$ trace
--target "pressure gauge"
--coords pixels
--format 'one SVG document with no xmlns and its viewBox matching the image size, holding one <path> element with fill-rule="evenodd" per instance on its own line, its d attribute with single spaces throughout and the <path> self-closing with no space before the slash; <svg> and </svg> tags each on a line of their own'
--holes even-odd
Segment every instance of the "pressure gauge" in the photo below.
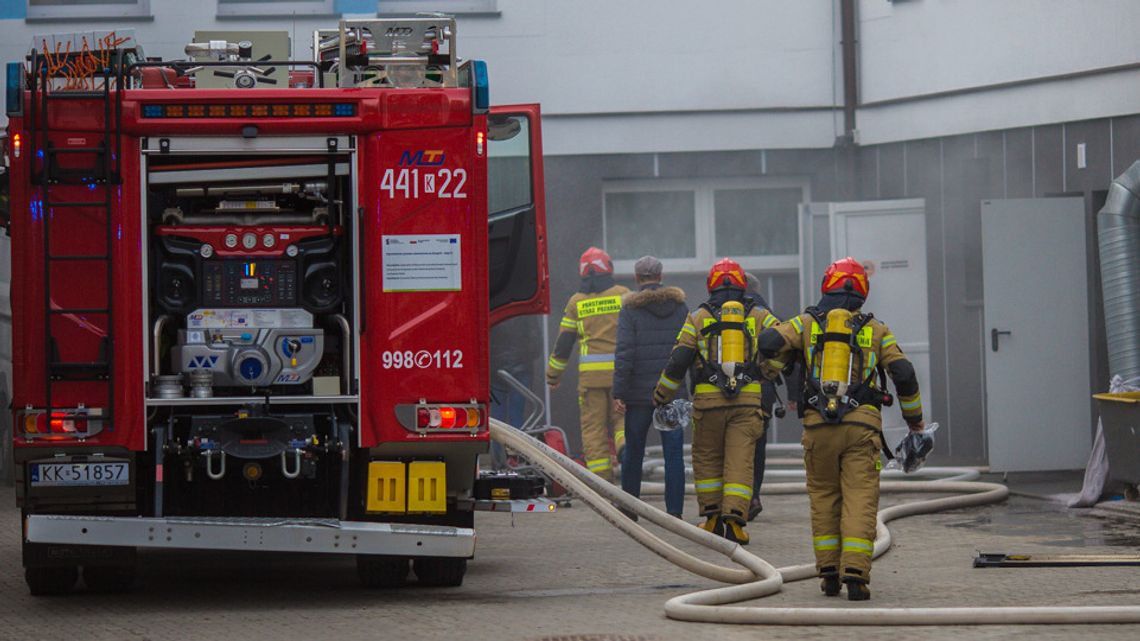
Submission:
<svg viewBox="0 0 1140 641">
<path fill-rule="evenodd" d="M 242 236 L 242 244 L 245 249 L 251 250 L 256 248 L 258 243 L 258 238 L 256 234 L 252 233 L 247 233 Z"/>
<path fill-rule="evenodd" d="M 264 247 L 268 248 L 272 248 L 276 242 L 276 238 L 274 234 L 270 233 L 263 234 L 262 241 Z"/>
<path fill-rule="evenodd" d="M 295 245 L 287 245 L 285 252 L 288 257 L 296 257 L 299 253 L 299 248 Z"/>
<path fill-rule="evenodd" d="M 209 243 L 205 243 L 200 246 L 199 251 L 201 257 L 205 258 L 209 258 L 214 255 L 214 249 Z"/>
<path fill-rule="evenodd" d="M 228 233 L 224 238 L 224 244 L 227 248 L 232 249 L 237 247 L 238 243 L 238 236 L 233 233 Z"/>
</svg>

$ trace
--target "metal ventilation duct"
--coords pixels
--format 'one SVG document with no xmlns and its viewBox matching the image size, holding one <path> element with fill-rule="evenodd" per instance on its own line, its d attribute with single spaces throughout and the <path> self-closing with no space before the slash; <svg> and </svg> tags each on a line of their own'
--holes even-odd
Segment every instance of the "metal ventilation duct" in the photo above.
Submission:
<svg viewBox="0 0 1140 641">
<path fill-rule="evenodd" d="M 1111 183 L 1105 205 L 1097 216 L 1101 275 L 1110 369 L 1110 373 L 1128 379 L 1140 377 L 1140 161 L 1138 161 Z"/>
</svg>

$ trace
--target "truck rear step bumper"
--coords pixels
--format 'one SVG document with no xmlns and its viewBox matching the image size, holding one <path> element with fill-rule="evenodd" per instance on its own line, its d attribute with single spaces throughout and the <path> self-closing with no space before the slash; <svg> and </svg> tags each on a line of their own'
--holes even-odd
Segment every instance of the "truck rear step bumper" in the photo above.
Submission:
<svg viewBox="0 0 1140 641">
<path fill-rule="evenodd" d="M 147 548 L 276 551 L 345 554 L 368 554 L 419 557 L 473 557 L 476 534 L 473 529 L 443 526 L 340 521 L 334 519 L 214 517 L 171 517 L 163 518 L 51 515 L 29 515 L 26 519 L 26 540 L 32 543 L 79 545 L 128 546 Z"/>
</svg>

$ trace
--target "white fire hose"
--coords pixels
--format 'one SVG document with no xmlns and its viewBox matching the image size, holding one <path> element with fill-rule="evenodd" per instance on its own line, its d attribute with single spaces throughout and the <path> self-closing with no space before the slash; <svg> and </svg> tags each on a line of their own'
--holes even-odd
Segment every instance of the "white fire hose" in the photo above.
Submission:
<svg viewBox="0 0 1140 641">
<path fill-rule="evenodd" d="M 536 468 L 578 496 L 607 521 L 659 556 L 699 576 L 733 585 L 700 591 L 671 598 L 665 605 L 665 615 L 673 619 L 698 622 L 785 625 L 923 625 L 1140 623 L 1140 606 L 899 608 L 778 608 L 730 605 L 779 593 L 782 583 L 816 577 L 814 563 L 777 568 L 738 545 L 675 517 L 622 491 L 562 454 L 505 423 L 492 418 L 490 428 L 492 438 L 530 461 Z M 889 549 L 892 537 L 885 524 L 895 518 L 1000 502 L 1008 496 L 1008 487 L 993 483 L 939 480 L 935 481 L 882 481 L 883 492 L 958 494 L 953 496 L 917 501 L 889 507 L 879 512 L 873 558 L 877 558 Z M 699 559 L 666 542 L 621 513 L 619 506 L 677 535 L 724 555 L 740 568 L 725 567 Z M 801 483 L 765 483 L 764 493 L 777 494 L 803 493 L 805 486 Z"/>
</svg>

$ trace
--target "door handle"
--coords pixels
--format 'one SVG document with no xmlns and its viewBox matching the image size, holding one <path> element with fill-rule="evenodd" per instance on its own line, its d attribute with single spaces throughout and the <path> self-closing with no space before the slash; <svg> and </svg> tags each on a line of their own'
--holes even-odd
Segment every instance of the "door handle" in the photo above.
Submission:
<svg viewBox="0 0 1140 641">
<path fill-rule="evenodd" d="M 997 328 L 992 328 L 991 333 L 991 339 L 992 351 L 997 352 L 999 351 L 999 337 L 1003 335 L 1009 336 L 1012 335 L 1012 330 L 1000 330 Z"/>
</svg>

